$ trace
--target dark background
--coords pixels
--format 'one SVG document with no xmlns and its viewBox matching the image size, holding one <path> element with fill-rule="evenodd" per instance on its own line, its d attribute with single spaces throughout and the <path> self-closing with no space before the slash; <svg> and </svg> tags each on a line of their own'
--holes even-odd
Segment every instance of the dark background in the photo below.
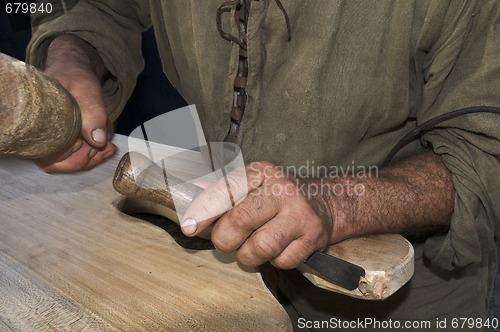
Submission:
<svg viewBox="0 0 500 332">
<path fill-rule="evenodd" d="M 151 29 L 143 33 L 142 49 L 145 62 L 145 68 L 138 78 L 136 87 L 122 114 L 121 114 L 116 123 L 116 132 L 120 134 L 127 135 L 137 127 L 148 120 L 164 113 L 181 107 L 186 105 L 186 103 L 173 87 L 163 73 L 162 65 L 160 60 L 154 35 L 154 31 Z M 29 41 L 31 34 L 29 28 L 19 29 L 19 26 L 25 27 L 25 20 L 20 24 L 13 25 L 9 20 L 9 16 L 0 7 L 0 52 L 4 53 L 24 61 L 25 55 L 25 48 Z M 500 318 L 500 274 L 496 274 L 495 285 L 490 304 L 490 318 Z M 488 329 L 485 331 L 500 331 L 500 327 L 496 329 Z"/>
</svg>

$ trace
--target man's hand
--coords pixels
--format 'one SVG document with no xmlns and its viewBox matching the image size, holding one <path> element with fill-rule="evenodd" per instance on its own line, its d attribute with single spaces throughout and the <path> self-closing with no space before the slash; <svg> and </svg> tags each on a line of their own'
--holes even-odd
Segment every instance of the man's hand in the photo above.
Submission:
<svg viewBox="0 0 500 332">
<path fill-rule="evenodd" d="M 323 249 L 330 243 L 334 219 L 320 216 L 316 211 L 318 206 L 312 196 L 309 201 L 299 188 L 300 184 L 293 178 L 286 175 L 282 169 L 268 162 L 255 162 L 248 165 L 243 172 L 235 171 L 211 186 L 196 198 L 184 215 L 185 217 L 181 225 L 184 233 L 190 236 L 196 235 L 220 217 L 212 230 L 212 240 L 217 250 L 228 253 L 238 250 L 237 257 L 244 265 L 257 266 L 269 261 L 278 268 L 287 269 L 295 267 L 307 259 L 314 251 Z M 232 208 L 228 196 L 228 191 L 234 201 L 242 200 Z"/>
<path fill-rule="evenodd" d="M 75 98 L 80 108 L 82 116 L 82 124 L 81 137 L 75 141 L 72 147 L 67 151 L 63 151 L 60 155 L 47 159 L 34 161 L 44 172 L 70 172 L 81 171 L 90 169 L 103 161 L 114 153 L 116 148 L 112 143 L 108 142 L 108 137 L 112 134 L 103 103 L 100 78 L 104 77 L 106 72 L 101 60 L 93 48 L 85 42 L 76 37 L 69 35 L 63 35 L 54 39 L 49 47 L 44 72 L 58 80 Z"/>
<path fill-rule="evenodd" d="M 195 199 L 184 215 L 181 225 L 183 232 L 190 236 L 196 235 L 220 217 L 213 229 L 212 240 L 217 249 L 224 252 L 238 251 L 238 259 L 245 265 L 256 266 L 268 261 L 280 268 L 294 268 L 315 251 L 348 238 L 377 233 L 400 233 L 419 236 L 441 232 L 449 227 L 454 204 L 455 193 L 451 175 L 439 156 L 431 152 L 426 152 L 382 169 L 369 176 L 324 177 L 315 179 L 299 180 L 288 176 L 279 168 L 268 162 L 258 162 L 247 165 L 245 172 L 235 172 L 208 188 Z M 232 200 L 240 203 L 231 209 L 228 191 L 232 196 Z"/>
</svg>

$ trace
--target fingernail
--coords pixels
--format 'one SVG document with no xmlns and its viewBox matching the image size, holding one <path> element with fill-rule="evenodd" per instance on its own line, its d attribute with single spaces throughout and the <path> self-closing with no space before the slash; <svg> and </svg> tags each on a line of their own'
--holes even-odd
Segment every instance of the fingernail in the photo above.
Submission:
<svg viewBox="0 0 500 332">
<path fill-rule="evenodd" d="M 181 222 L 181 227 L 184 233 L 188 235 L 194 234 L 196 232 L 197 228 L 197 224 L 195 220 L 190 218 L 186 219 Z"/>
<path fill-rule="evenodd" d="M 102 129 L 95 129 L 92 133 L 92 137 L 95 142 L 101 144 L 106 142 L 106 132 Z"/>
<path fill-rule="evenodd" d="M 94 149 L 92 149 L 89 153 L 88 158 L 91 159 L 98 153 L 98 150 Z"/>
</svg>

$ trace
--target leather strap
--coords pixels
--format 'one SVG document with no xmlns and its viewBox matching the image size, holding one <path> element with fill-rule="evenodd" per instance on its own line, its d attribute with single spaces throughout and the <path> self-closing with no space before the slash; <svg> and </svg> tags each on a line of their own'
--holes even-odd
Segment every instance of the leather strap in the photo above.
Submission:
<svg viewBox="0 0 500 332">
<path fill-rule="evenodd" d="M 236 144 L 237 142 L 241 124 L 245 110 L 247 98 L 245 91 L 247 83 L 248 73 L 247 33 L 248 19 L 252 0 L 235 0 L 222 3 L 217 11 L 217 28 L 222 38 L 235 43 L 239 46 L 239 57 L 238 70 L 234 82 L 233 103 L 230 116 L 230 127 L 224 141 Z M 238 38 L 222 30 L 221 16 L 222 11 L 226 8 L 235 6 L 234 19 L 238 27 Z M 284 13 L 288 34 L 288 41 L 291 41 L 291 30 L 288 16 L 280 0 L 274 0 L 279 8 Z"/>
</svg>

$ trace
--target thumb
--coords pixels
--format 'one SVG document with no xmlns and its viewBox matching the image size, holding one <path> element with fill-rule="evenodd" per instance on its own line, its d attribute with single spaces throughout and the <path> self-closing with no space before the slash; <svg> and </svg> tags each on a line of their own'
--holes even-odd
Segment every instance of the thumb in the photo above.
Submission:
<svg viewBox="0 0 500 332">
<path fill-rule="evenodd" d="M 105 147 L 108 140 L 108 137 L 111 133 L 110 122 L 107 117 L 106 111 L 104 105 L 101 88 L 97 81 L 90 79 L 88 80 L 81 80 L 73 82 L 68 89 L 77 101 L 80 108 L 82 119 L 82 135 L 85 141 L 92 147 L 99 149 Z"/>
<path fill-rule="evenodd" d="M 247 182 L 246 169 L 237 169 L 226 175 L 210 186 L 195 198 L 184 214 L 184 217 L 180 224 L 184 234 L 188 236 L 194 236 L 198 234 L 219 218 L 237 202 L 241 201 L 248 194 L 249 190 Z"/>
<path fill-rule="evenodd" d="M 91 146 L 97 148 L 101 148 L 105 146 L 107 142 L 108 132 L 109 128 L 107 115 L 105 109 L 100 90 L 98 92 L 80 101 L 80 106 L 82 117 L 82 135 L 85 141 Z"/>
</svg>

